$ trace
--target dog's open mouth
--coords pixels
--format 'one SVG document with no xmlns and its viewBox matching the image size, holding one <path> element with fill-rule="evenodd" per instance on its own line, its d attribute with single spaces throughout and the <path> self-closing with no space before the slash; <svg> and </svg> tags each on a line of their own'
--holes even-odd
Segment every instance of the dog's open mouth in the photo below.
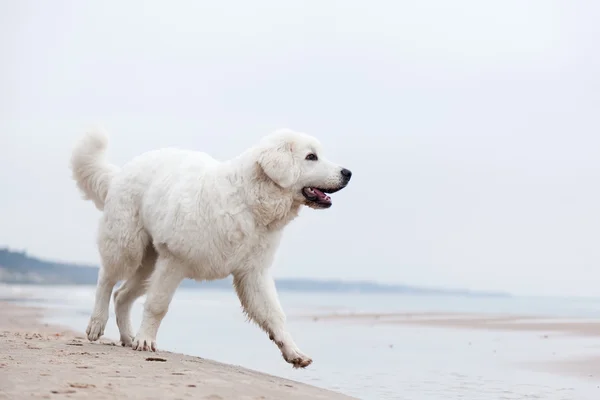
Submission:
<svg viewBox="0 0 600 400">
<path fill-rule="evenodd" d="M 336 192 L 342 188 L 330 189 L 325 189 L 313 187 L 306 187 L 301 190 L 303 195 L 307 201 L 308 205 L 313 206 L 319 208 L 329 208 L 332 204 L 331 197 L 327 195 Z"/>
</svg>

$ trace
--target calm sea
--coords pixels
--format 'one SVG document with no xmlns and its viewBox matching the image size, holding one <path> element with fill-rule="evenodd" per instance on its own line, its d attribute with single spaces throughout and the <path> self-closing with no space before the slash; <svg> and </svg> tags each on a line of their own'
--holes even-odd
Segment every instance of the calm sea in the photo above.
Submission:
<svg viewBox="0 0 600 400">
<path fill-rule="evenodd" d="M 339 312 L 462 312 L 495 313 L 560 317 L 600 318 L 600 301 L 577 299 L 523 298 L 485 298 L 385 295 L 336 294 L 281 292 L 280 298 L 288 317 L 289 327 L 299 347 L 315 361 L 307 370 L 294 370 L 282 360 L 278 350 L 258 328 L 246 321 L 233 291 L 179 289 L 159 332 L 158 343 L 159 348 L 229 363 L 348 394 L 363 399 L 451 400 L 456 399 L 479 400 L 521 399 L 568 400 L 596 400 L 600 398 L 600 379 L 595 377 L 581 378 L 547 373 L 525 366 L 532 362 L 556 362 L 557 354 L 564 358 L 600 355 L 600 340 L 596 338 L 560 335 L 542 341 L 540 332 L 501 332 L 340 321 L 315 321 L 300 316 Z M 62 324 L 84 332 L 93 302 L 94 287 L 72 286 L 39 287 L 35 286 L 0 286 L 0 298 L 29 298 L 25 303 L 49 309 L 48 321 Z M 107 338 L 119 338 L 111 305 L 111 315 L 106 332 Z M 143 298 L 134 305 L 133 317 L 135 328 L 140 324 Z"/>
</svg>

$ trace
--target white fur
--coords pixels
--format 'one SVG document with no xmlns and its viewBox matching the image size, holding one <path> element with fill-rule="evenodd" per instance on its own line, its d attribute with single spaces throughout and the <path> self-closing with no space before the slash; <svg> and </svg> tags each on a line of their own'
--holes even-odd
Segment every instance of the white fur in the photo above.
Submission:
<svg viewBox="0 0 600 400">
<path fill-rule="evenodd" d="M 119 172 L 119 168 L 104 161 L 104 154 L 107 144 L 107 137 L 99 132 L 90 132 L 79 143 L 73 152 L 70 165 L 74 166 L 73 171 L 73 176 L 79 188 L 84 194 L 84 199 L 91 199 L 99 210 L 103 210 L 105 200 L 107 196 L 109 185 L 115 175 Z"/>
<path fill-rule="evenodd" d="M 107 140 L 102 133 L 89 133 L 75 148 L 71 161 L 74 179 L 87 198 L 93 200 L 97 208 L 104 211 L 99 227 L 98 244 L 102 265 L 98 279 L 94 309 L 87 330 L 88 339 L 96 340 L 104 333 L 112 289 L 118 280 L 126 280 L 114 294 L 116 316 L 122 343 L 138 350 L 156 350 L 157 331 L 177 287 L 183 279 L 208 280 L 221 279 L 233 274 L 235 288 L 246 314 L 262 328 L 279 347 L 285 360 L 297 367 L 305 367 L 313 361 L 299 350 L 286 328 L 285 319 L 269 269 L 280 240 L 283 228 L 297 216 L 301 205 L 314 206 L 301 195 L 304 186 L 335 190 L 344 187 L 348 181 L 341 174 L 342 168 L 324 159 L 319 141 L 308 135 L 288 130 L 280 130 L 262 139 L 260 143 L 230 161 L 219 162 L 204 153 L 174 149 L 163 149 L 149 152 L 136 157 L 121 169 L 105 162 L 103 156 Z M 148 291 L 141 326 L 134 338 L 130 321 L 130 310 L 135 299 Z M 318 161 L 305 160 L 309 152 L 318 155 Z"/>
</svg>

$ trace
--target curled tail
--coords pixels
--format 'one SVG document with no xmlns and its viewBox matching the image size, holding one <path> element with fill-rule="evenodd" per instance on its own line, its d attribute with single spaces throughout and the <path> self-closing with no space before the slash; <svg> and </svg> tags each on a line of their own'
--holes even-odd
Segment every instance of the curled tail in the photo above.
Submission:
<svg viewBox="0 0 600 400">
<path fill-rule="evenodd" d="M 108 191 L 113 178 L 119 171 L 118 167 L 107 162 L 104 157 L 105 150 L 108 142 L 106 135 L 98 131 L 93 131 L 88 133 L 78 142 L 73 151 L 70 162 L 73 178 L 84 195 L 84 199 L 93 201 L 95 205 L 99 210 L 103 210 Z"/>
</svg>

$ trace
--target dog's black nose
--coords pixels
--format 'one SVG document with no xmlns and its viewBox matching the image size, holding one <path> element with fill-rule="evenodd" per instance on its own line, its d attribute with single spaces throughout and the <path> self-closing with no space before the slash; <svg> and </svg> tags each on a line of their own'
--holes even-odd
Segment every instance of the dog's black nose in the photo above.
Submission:
<svg viewBox="0 0 600 400">
<path fill-rule="evenodd" d="M 347 183 L 350 179 L 352 175 L 352 172 L 349 170 L 345 168 L 344 167 L 341 171 L 341 174 L 344 178 Z"/>
</svg>

